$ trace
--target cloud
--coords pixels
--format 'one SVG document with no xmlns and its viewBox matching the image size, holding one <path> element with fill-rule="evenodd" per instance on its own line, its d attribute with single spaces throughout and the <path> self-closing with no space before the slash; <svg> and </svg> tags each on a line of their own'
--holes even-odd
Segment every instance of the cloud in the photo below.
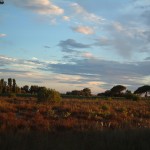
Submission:
<svg viewBox="0 0 150 150">
<path fill-rule="evenodd" d="M 145 60 L 150 60 L 150 57 L 146 57 Z"/>
<path fill-rule="evenodd" d="M 135 26 L 128 25 L 122 24 L 119 22 L 108 22 L 110 23 L 104 26 L 103 27 L 103 34 L 105 35 L 95 39 L 95 43 L 93 45 L 101 47 L 105 47 L 110 50 L 116 51 L 119 55 L 126 59 L 127 58 L 132 58 L 133 55 L 134 57 L 134 54 L 139 54 L 140 52 L 144 52 L 148 53 L 150 51 L 149 46 L 150 33 L 148 29 L 147 31 L 147 28 Z"/>
<path fill-rule="evenodd" d="M 35 68 L 43 66 L 47 63 L 43 61 L 40 61 L 36 58 L 34 57 L 30 60 L 21 59 L 17 59 L 3 55 L 0 55 L 0 66 L 4 67 L 11 66 L 11 70 L 13 68 L 18 68 L 18 70 L 23 68 L 29 70 L 35 69 Z"/>
<path fill-rule="evenodd" d="M 60 87 L 65 86 L 69 91 L 70 84 L 73 90 L 76 87 L 80 88 L 83 87 L 89 87 L 97 91 L 100 90 L 109 89 L 116 84 L 129 85 L 132 90 L 144 84 L 150 84 L 150 73 L 149 66 L 150 62 L 149 57 L 144 61 L 139 62 L 121 63 L 120 62 L 101 59 L 95 57 L 90 53 L 87 52 L 82 59 L 73 59 L 74 63 L 68 62 L 69 63 L 59 62 L 55 63 L 48 61 L 41 61 L 38 59 L 33 57 L 33 58 L 29 60 L 21 59 L 16 59 L 11 57 L 0 55 L 0 78 L 6 78 L 10 76 L 10 75 L 23 83 L 25 82 L 29 82 L 29 85 L 36 82 L 41 81 L 41 87 L 43 83 L 46 87 L 49 82 L 54 84 L 54 89 L 57 83 Z"/>
<path fill-rule="evenodd" d="M 110 46 L 112 44 L 110 40 L 111 39 L 106 38 L 108 37 L 103 36 L 95 39 L 94 38 L 95 43 L 93 43 L 93 47 L 94 45 L 97 46 Z"/>
<path fill-rule="evenodd" d="M 94 29 L 92 27 L 86 26 L 78 26 L 76 27 L 72 27 L 72 29 L 73 31 L 87 35 L 94 34 Z"/>
<path fill-rule="evenodd" d="M 91 46 L 87 44 L 84 44 L 76 42 L 74 39 L 68 39 L 64 41 L 59 41 L 61 42 L 57 45 L 61 47 L 63 52 L 72 53 L 76 52 L 75 53 L 78 51 L 75 49 L 81 49 L 90 48 Z"/>
<path fill-rule="evenodd" d="M 144 20 L 147 25 L 150 25 L 150 18 L 149 20 L 150 16 L 150 10 L 146 10 L 142 13 L 142 16 Z M 150 7 L 148 8 L 150 9 Z"/>
<path fill-rule="evenodd" d="M 75 64 L 54 64 L 47 66 L 47 70 L 51 69 L 54 73 L 58 73 L 72 75 L 79 75 L 83 77 L 86 77 L 87 81 L 90 80 L 89 82 L 93 82 L 91 81 L 94 80 L 94 82 L 101 82 L 108 83 L 103 85 L 106 89 L 113 85 L 117 84 L 130 85 L 131 85 L 131 88 L 136 88 L 137 85 L 140 85 L 147 82 L 147 84 L 150 84 L 150 80 L 144 80 L 150 76 L 150 74 L 149 65 L 150 61 L 146 61 L 133 63 L 122 63 L 114 61 L 103 60 L 94 58 L 90 58 L 92 59 L 87 59 L 77 60 L 73 63 Z M 89 75 L 87 74 L 92 73 L 92 75 Z"/>
<path fill-rule="evenodd" d="M 77 16 L 78 14 L 80 18 L 81 16 L 81 20 L 82 19 L 86 21 L 98 24 L 102 22 L 103 22 L 104 19 L 102 17 L 98 16 L 93 13 L 90 13 L 77 3 L 72 3 L 71 6 Z"/>
<path fill-rule="evenodd" d="M 52 48 L 50 46 L 46 45 L 43 47 L 47 49 Z"/>
<path fill-rule="evenodd" d="M 64 16 L 61 18 L 65 21 L 70 21 L 70 17 L 68 16 Z"/>
<path fill-rule="evenodd" d="M 3 37 L 8 36 L 5 34 L 0 34 L 0 38 Z"/>
<path fill-rule="evenodd" d="M 9 56 L 0 55 L 0 66 L 3 66 L 14 63 L 16 60 L 15 58 L 7 57 Z"/>
<path fill-rule="evenodd" d="M 90 58 L 95 58 L 95 57 L 92 53 L 88 52 L 84 52 L 82 55 L 83 58 L 92 59 Z"/>
<path fill-rule="evenodd" d="M 17 0 L 11 0 L 12 3 L 19 7 L 21 7 L 32 11 L 39 14 L 44 15 L 60 15 L 64 13 L 64 10 L 58 6 L 54 5 L 51 1 L 47 0 L 23 0 L 25 1 Z"/>
</svg>

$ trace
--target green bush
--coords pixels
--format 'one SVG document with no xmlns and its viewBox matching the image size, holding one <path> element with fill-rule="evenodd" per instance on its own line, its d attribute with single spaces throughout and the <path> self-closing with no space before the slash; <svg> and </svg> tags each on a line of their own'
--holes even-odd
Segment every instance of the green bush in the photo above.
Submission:
<svg viewBox="0 0 150 150">
<path fill-rule="evenodd" d="M 105 110 L 103 111 L 109 110 L 110 106 L 109 108 L 109 105 L 106 104 L 101 106 L 102 110 Z"/>
<path fill-rule="evenodd" d="M 40 87 L 37 97 L 39 102 L 54 101 L 60 101 L 61 99 L 60 93 L 52 89 L 48 89 L 44 87 L 42 87 L 41 89 Z"/>
<path fill-rule="evenodd" d="M 130 99 L 134 101 L 136 101 L 140 100 L 140 97 L 137 95 L 130 93 L 128 94 L 127 95 L 126 93 L 125 98 Z"/>
</svg>

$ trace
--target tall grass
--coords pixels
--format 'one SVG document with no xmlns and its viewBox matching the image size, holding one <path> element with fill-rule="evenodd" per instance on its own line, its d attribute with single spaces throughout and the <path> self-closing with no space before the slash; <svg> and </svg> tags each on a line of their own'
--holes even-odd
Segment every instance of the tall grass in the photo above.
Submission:
<svg viewBox="0 0 150 150">
<path fill-rule="evenodd" d="M 24 133 L 1 133 L 0 136 L 0 149 L 3 150 L 149 150 L 150 148 L 150 130 L 110 130 L 112 131 L 106 130 L 108 131 L 94 132 L 73 132 L 51 133 L 32 132 Z"/>
</svg>

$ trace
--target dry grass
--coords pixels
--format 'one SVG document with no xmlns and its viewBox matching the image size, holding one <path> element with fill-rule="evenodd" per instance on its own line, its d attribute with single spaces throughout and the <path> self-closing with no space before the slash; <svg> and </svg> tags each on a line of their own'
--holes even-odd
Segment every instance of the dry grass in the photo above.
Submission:
<svg viewBox="0 0 150 150">
<path fill-rule="evenodd" d="M 8 98 L 0 97 L 0 149 L 3 150 L 71 150 L 95 150 L 99 149 L 104 150 L 150 150 L 150 101 L 132 101 L 110 100 L 112 101 L 104 100 L 64 100 L 59 103 L 52 102 L 50 103 L 37 103 L 35 98 Z"/>
<path fill-rule="evenodd" d="M 59 131 L 90 131 L 97 131 L 105 129 L 129 129 L 150 128 L 150 101 L 124 101 L 114 100 L 110 101 L 104 100 L 64 100 L 58 103 L 53 102 L 49 103 L 37 103 L 35 98 L 8 98 L 0 97 L 0 131 L 17 131 L 15 130 L 31 131 L 35 130 L 40 131 L 52 131 L 50 132 Z"/>
</svg>

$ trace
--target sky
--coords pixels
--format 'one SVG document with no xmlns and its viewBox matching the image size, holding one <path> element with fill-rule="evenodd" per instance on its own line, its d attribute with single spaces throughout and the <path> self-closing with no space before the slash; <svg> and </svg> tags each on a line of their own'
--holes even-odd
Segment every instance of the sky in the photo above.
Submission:
<svg viewBox="0 0 150 150">
<path fill-rule="evenodd" d="M 29 85 L 34 85 L 45 86 L 63 92 L 75 90 L 80 90 L 84 88 L 90 88 L 93 93 L 99 93 L 109 89 L 116 85 L 120 84 L 125 86 L 129 89 L 133 91 L 137 89 L 137 87 L 150 84 L 150 0 L 22 0 L 4 0 L 5 4 L 0 6 L 0 78 L 4 78 L 6 80 L 10 77 L 16 79 L 18 86 Z"/>
</svg>

